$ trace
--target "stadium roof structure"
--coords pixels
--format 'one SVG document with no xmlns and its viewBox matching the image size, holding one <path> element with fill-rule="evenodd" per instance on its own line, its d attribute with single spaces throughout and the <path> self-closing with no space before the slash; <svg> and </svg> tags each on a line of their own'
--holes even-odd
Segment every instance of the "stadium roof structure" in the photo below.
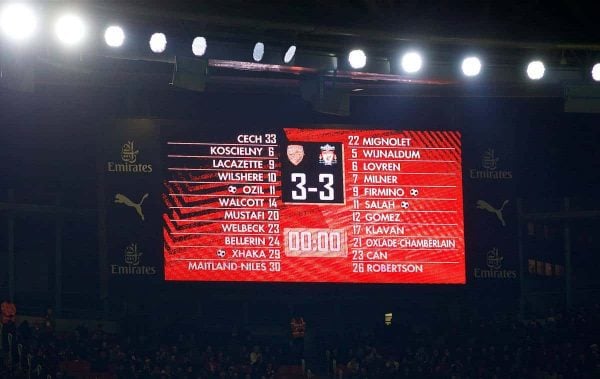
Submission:
<svg viewBox="0 0 600 379">
<path fill-rule="evenodd" d="M 585 98 L 598 98 L 598 88 L 591 76 L 591 67 L 600 60 L 600 31 L 595 27 L 593 6 L 574 2 L 547 2 L 441 1 L 436 2 L 355 0 L 266 2 L 235 0 L 208 2 L 173 1 L 115 2 L 38 2 L 38 9 L 47 24 L 64 9 L 72 9 L 81 13 L 90 25 L 88 43 L 77 49 L 66 51 L 40 37 L 26 49 L 0 45 L 12 59 L 4 59 L 5 72 L 15 71 L 18 78 L 35 78 L 25 88 L 38 84 L 89 86 L 127 86 L 133 88 L 162 88 L 170 84 L 196 90 L 249 92 L 276 91 L 296 93 L 308 83 L 358 96 L 459 96 L 562 97 L 574 92 Z M 400 55 L 410 49 L 416 49 L 423 54 L 423 70 L 416 74 L 408 74 L 400 68 Z M 107 47 L 102 39 L 105 27 L 115 23 L 123 27 L 127 36 L 126 44 L 119 48 Z M 481 58 L 483 70 L 476 78 L 466 78 L 460 71 L 461 60 L 470 54 Z M 533 59 L 539 59 L 546 64 L 546 74 L 542 80 L 532 81 L 527 78 L 526 66 Z M 168 41 L 165 51 L 158 54 L 149 49 L 148 40 L 153 32 L 164 32 Z M 368 59 L 364 68 L 354 69 L 348 64 L 348 53 L 355 48 L 363 49 Z M 195 57 L 190 46 L 196 36 L 206 37 L 206 54 Z M 264 58 L 258 62 L 253 59 L 253 48 L 258 41 L 264 44 Z M 283 63 L 283 56 L 291 44 L 298 48 L 290 63 Z M 32 70 L 36 75 L 23 74 L 22 70 Z"/>
</svg>

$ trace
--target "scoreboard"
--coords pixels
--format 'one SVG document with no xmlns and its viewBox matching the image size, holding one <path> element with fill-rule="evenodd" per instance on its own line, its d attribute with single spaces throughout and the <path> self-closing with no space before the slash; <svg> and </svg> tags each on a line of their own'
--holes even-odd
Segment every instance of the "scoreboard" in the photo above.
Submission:
<svg viewBox="0 0 600 379">
<path fill-rule="evenodd" d="M 465 283 L 465 255 L 460 133 L 452 131 L 415 131 L 286 128 L 272 132 L 252 134 L 231 132 L 229 136 L 216 139 L 209 134 L 193 140 L 172 139 L 166 140 L 166 172 L 163 221 L 165 276 L 167 280 L 300 282 L 391 283 Z"/>
</svg>

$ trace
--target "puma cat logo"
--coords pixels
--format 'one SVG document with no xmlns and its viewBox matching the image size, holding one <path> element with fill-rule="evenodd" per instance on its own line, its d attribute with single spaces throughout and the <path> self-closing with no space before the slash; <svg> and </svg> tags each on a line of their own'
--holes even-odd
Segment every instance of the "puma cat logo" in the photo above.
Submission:
<svg viewBox="0 0 600 379">
<path fill-rule="evenodd" d="M 134 208 L 143 221 L 144 219 L 144 215 L 142 209 L 142 204 L 147 197 L 148 197 L 148 193 L 144 194 L 141 199 L 139 203 L 135 203 L 126 196 L 122 194 L 118 193 L 115 195 L 115 199 L 114 202 L 118 204 L 123 204 L 129 207 L 130 207 Z"/>
<path fill-rule="evenodd" d="M 504 208 L 509 202 L 509 200 L 505 200 L 499 210 L 495 208 L 484 200 L 478 200 L 476 204 L 478 209 L 486 210 L 487 211 L 495 214 L 503 226 L 506 226 L 506 224 L 502 213 Z"/>
</svg>

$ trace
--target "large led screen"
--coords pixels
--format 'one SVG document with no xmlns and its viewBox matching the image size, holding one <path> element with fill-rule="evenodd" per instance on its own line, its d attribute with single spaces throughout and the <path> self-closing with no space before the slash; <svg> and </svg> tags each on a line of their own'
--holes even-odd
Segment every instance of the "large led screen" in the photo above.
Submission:
<svg viewBox="0 0 600 379">
<path fill-rule="evenodd" d="M 452 131 L 413 131 L 285 128 L 268 133 L 254 134 L 232 132 L 227 138 L 222 130 L 218 139 L 208 133 L 199 133 L 197 138 L 172 138 L 165 141 L 166 159 L 164 234 L 165 276 L 167 280 L 205 281 L 318 282 L 373 283 L 465 283 L 465 256 L 460 133 Z"/>
</svg>

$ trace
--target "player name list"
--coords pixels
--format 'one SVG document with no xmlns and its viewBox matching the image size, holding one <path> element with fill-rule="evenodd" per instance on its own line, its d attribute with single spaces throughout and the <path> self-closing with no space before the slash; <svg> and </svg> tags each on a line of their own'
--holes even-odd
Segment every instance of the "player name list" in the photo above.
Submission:
<svg viewBox="0 0 600 379">
<path fill-rule="evenodd" d="M 281 239 L 280 216 L 281 194 L 279 152 L 276 134 L 239 134 L 232 142 L 167 142 L 170 178 L 168 187 L 171 200 L 169 232 L 172 241 L 176 241 L 172 246 L 173 260 L 186 262 L 189 270 L 206 271 L 242 271 L 281 272 Z"/>
<path fill-rule="evenodd" d="M 380 137 L 348 135 L 346 147 L 346 192 L 351 205 L 352 223 L 350 228 L 349 247 L 352 260 L 352 272 L 379 273 L 425 272 L 430 265 L 454 265 L 462 263 L 460 258 L 463 243 L 461 172 L 459 154 L 454 147 L 430 146 L 419 139 L 401 135 L 389 135 Z"/>
<path fill-rule="evenodd" d="M 424 136 L 422 132 L 359 131 L 342 130 L 335 134 L 315 135 L 309 139 L 284 142 L 280 134 L 239 134 L 227 141 L 167 142 L 168 181 L 165 201 L 169 209 L 165 217 L 165 250 L 166 266 L 171 262 L 188 271 L 203 272 L 223 272 L 286 273 L 289 267 L 315 258 L 341 262 L 333 266 L 342 275 L 360 276 L 369 274 L 402 276 L 407 273 L 436 275 L 444 265 L 464 265 L 464 246 L 460 149 L 459 137 Z M 322 155 L 315 159 L 314 170 L 297 173 L 282 172 L 282 159 L 293 170 L 303 158 L 303 145 L 318 144 Z M 337 212 L 329 227 L 311 225 L 311 212 L 316 207 Z M 343 196 L 334 193 L 333 181 L 338 182 L 335 169 L 321 173 L 328 166 L 342 165 Z M 300 218 L 307 218 L 303 228 L 290 227 L 285 219 L 290 209 Z M 303 179 L 281 185 L 290 178 Z M 318 203 L 321 197 L 332 203 Z M 288 198 L 301 199 L 286 203 Z M 291 191 L 287 198 L 282 191 Z"/>
</svg>

